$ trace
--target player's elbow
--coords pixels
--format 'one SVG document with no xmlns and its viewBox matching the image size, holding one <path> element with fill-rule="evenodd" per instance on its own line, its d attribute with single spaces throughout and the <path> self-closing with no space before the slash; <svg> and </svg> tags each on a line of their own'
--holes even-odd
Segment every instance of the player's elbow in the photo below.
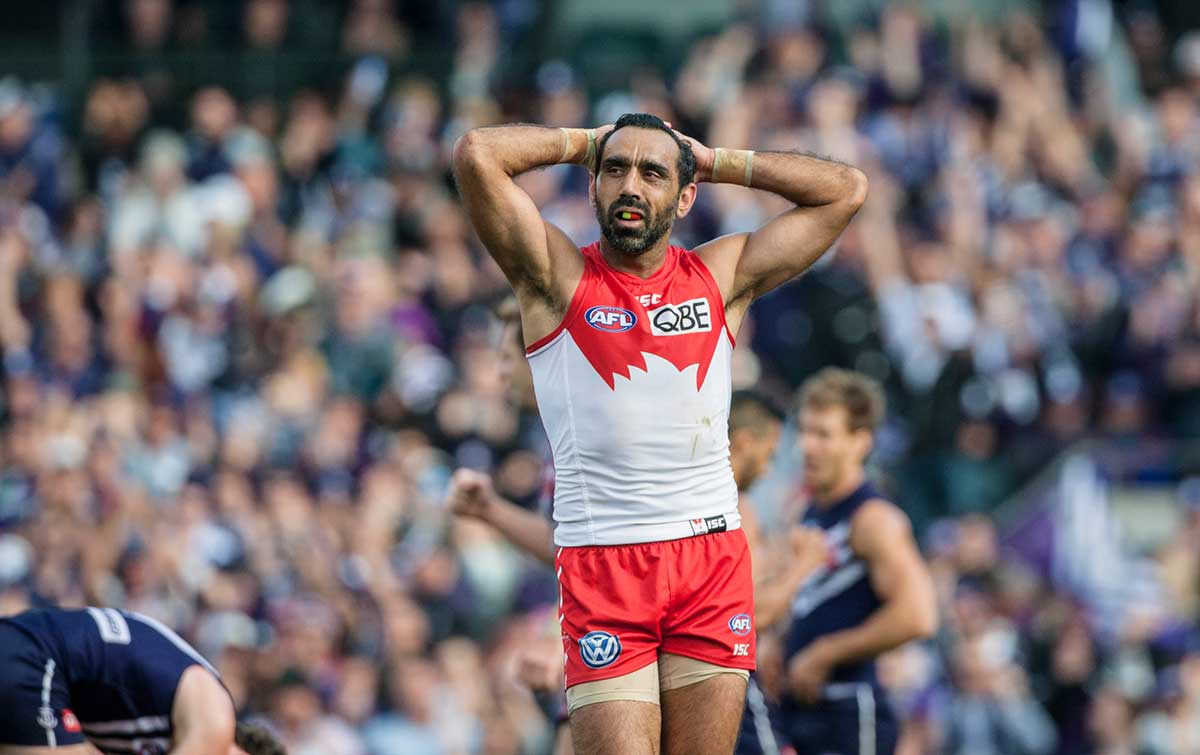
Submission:
<svg viewBox="0 0 1200 755">
<path fill-rule="evenodd" d="M 468 131 L 456 140 L 452 153 L 452 165 L 457 176 L 477 170 L 486 158 L 487 150 L 480 128 L 476 128 Z"/>
<path fill-rule="evenodd" d="M 913 601 L 911 615 L 911 631 L 913 635 L 913 639 L 920 640 L 931 638 L 937 631 L 939 626 L 939 619 L 936 601 L 932 594 L 926 597 Z"/>
<path fill-rule="evenodd" d="M 861 170 L 851 166 L 846 167 L 846 198 L 845 202 L 852 214 L 857 212 L 863 205 L 867 199 L 869 188 L 869 181 L 865 173 Z"/>
<path fill-rule="evenodd" d="M 915 639 L 920 640 L 928 639 L 934 636 L 938 629 L 939 623 L 936 610 L 923 610 L 918 612 L 913 621 L 912 631 Z"/>
<path fill-rule="evenodd" d="M 553 537 L 553 529 L 547 522 L 546 533 L 538 539 L 540 540 L 532 550 L 532 555 L 544 564 L 551 568 L 555 568 L 555 558 L 556 548 Z"/>
</svg>

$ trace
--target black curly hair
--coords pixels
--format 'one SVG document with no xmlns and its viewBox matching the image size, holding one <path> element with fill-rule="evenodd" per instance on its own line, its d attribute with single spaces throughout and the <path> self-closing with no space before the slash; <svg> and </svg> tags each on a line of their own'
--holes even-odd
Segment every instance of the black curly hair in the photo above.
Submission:
<svg viewBox="0 0 1200 755">
<path fill-rule="evenodd" d="M 609 139 L 621 128 L 630 127 L 661 130 L 669 135 L 677 144 L 679 151 L 676 165 L 679 182 L 678 186 L 680 190 L 694 181 L 697 166 L 695 156 L 689 143 L 683 140 L 659 117 L 646 113 L 628 113 L 621 116 L 614 124 L 613 129 L 603 136 L 597 144 L 597 155 L 595 164 L 597 168 L 602 164 L 604 149 Z"/>
</svg>

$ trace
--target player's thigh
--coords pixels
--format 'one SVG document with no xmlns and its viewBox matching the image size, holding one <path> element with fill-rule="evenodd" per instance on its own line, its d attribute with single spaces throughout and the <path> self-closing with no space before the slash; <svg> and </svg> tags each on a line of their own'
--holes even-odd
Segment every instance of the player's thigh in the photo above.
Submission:
<svg viewBox="0 0 1200 755">
<path fill-rule="evenodd" d="M 745 703 L 748 673 L 743 670 L 723 668 L 704 662 L 666 654 L 659 662 L 663 686 L 661 694 L 663 752 L 672 755 L 696 754 L 701 755 L 727 755 L 735 749 Z"/>
<path fill-rule="evenodd" d="M 0 755 L 98 755 L 99 751 L 89 744 L 84 743 L 60 747 L 0 745 Z"/>
<path fill-rule="evenodd" d="M 572 712 L 570 720 L 573 747 L 576 755 L 657 755 L 660 751 L 659 745 L 662 722 L 659 705 L 640 701 L 615 700 L 587 705 Z"/>
<path fill-rule="evenodd" d="M 560 600 L 560 625 L 565 656 L 565 684 L 570 698 L 576 686 L 627 675 L 656 663 L 662 639 L 659 629 L 668 594 L 659 543 L 637 545 L 560 548 L 556 559 Z M 657 702 L 657 681 L 653 684 L 654 702 Z"/>
<path fill-rule="evenodd" d="M 649 754 L 659 752 L 661 717 L 659 706 L 660 683 L 658 662 L 653 662 L 620 676 L 572 685 L 566 693 L 574 751 L 581 755 L 607 753 L 618 755 L 625 753 Z"/>
<path fill-rule="evenodd" d="M 754 627 L 753 580 L 748 546 L 741 529 L 671 542 L 673 551 L 670 611 L 664 624 L 660 653 L 700 659 L 722 667 L 751 671 L 755 669 L 756 635 Z"/>
</svg>

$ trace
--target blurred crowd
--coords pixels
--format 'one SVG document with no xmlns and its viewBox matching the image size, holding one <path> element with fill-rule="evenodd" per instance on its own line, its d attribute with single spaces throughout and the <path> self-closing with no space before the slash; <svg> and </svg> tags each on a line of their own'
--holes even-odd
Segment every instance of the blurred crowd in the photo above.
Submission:
<svg viewBox="0 0 1200 755">
<path fill-rule="evenodd" d="M 880 471 L 923 533 L 943 595 L 946 623 L 939 641 L 888 657 L 887 680 L 908 720 L 906 753 L 1200 753 L 1200 513 L 1154 553 L 1175 598 L 1170 616 L 1135 611 L 1116 637 L 1094 631 L 1087 606 L 1001 551 L 988 513 L 1059 450 L 1093 432 L 1129 439 L 1200 436 L 1200 36 L 1171 37 L 1146 7 L 1118 16 L 1105 1 L 1064 3 L 1046 18 L 1017 12 L 995 25 L 893 5 L 843 24 L 827 23 L 813 4 L 743 3 L 745 17 L 692 41 L 676 70 L 637 67 L 622 90 L 594 93 L 579 61 L 549 60 L 521 79 L 505 68 L 530 30 L 529 3 L 400 4 L 355 0 L 332 30 L 346 70 L 280 79 L 272 58 L 304 21 L 290 0 L 246 0 L 235 36 L 247 78 L 217 83 L 154 63 L 155 53 L 205 36 L 193 1 L 129 0 L 117 28 L 137 64 L 93 80 L 78 103 L 42 82 L 0 79 L 0 615 L 40 602 L 116 605 L 144 612 L 178 629 L 218 665 L 240 708 L 277 726 L 294 754 L 541 752 L 551 740 L 545 700 L 520 683 L 521 654 L 553 633 L 554 577 L 505 545 L 482 524 L 452 520 L 442 507 L 447 478 L 458 465 L 490 471 L 507 498 L 536 506 L 547 452 L 535 406 L 514 403 L 501 375 L 493 304 L 508 289 L 457 206 L 447 163 L 454 140 L 471 127 L 509 121 L 592 127 L 629 111 L 651 111 L 712 146 L 811 150 L 864 168 L 872 196 L 837 248 L 807 277 L 756 304 L 738 340 L 734 382 L 787 398 L 803 378 L 828 363 L 856 368 L 886 382 L 892 409 L 876 453 Z M 776 196 L 708 186 L 675 237 L 684 246 L 755 226 L 783 207 Z M 582 245 L 599 237 L 581 169 L 556 166 L 519 179 L 547 217 Z M 422 37 L 444 45 L 447 70 L 417 74 L 404 61 Z"/>
</svg>

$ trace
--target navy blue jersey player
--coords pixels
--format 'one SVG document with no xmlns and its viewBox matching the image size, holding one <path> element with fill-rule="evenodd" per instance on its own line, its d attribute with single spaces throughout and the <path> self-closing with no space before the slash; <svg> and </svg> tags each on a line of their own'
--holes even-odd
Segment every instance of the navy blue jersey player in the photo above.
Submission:
<svg viewBox="0 0 1200 755">
<path fill-rule="evenodd" d="M 780 707 L 784 733 L 799 753 L 837 753 L 841 755 L 874 755 L 894 752 L 899 726 L 878 685 L 874 658 L 913 639 L 927 637 L 936 630 L 937 610 L 932 580 L 917 547 L 906 515 L 865 480 L 864 463 L 872 447 L 874 432 L 884 413 L 883 393 L 873 380 L 849 371 L 829 367 L 808 380 L 800 391 L 799 422 L 804 458 L 804 477 L 813 499 L 802 524 L 823 533 L 825 564 L 805 580 L 792 602 L 792 623 L 786 640 L 787 690 Z"/>
<path fill-rule="evenodd" d="M 31 610 L 0 620 L 0 755 L 30 755 L 101 752 L 126 755 L 276 755 L 284 751 L 264 730 L 236 724 L 233 703 L 214 669 L 189 645 L 168 628 L 145 616 L 110 608 L 52 609 Z"/>
</svg>

